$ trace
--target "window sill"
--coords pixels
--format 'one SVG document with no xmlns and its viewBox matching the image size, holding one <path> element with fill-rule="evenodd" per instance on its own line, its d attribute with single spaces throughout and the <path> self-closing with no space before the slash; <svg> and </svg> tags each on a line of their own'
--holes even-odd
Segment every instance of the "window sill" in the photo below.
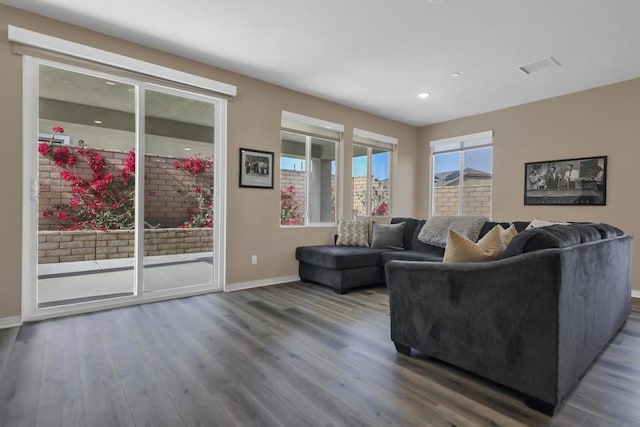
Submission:
<svg viewBox="0 0 640 427">
<path fill-rule="evenodd" d="M 284 225 L 280 225 L 281 230 L 282 229 L 295 229 L 316 228 L 333 228 L 337 227 L 337 223 L 310 223 L 312 224 L 302 225 L 290 225 L 292 226 Z"/>
</svg>

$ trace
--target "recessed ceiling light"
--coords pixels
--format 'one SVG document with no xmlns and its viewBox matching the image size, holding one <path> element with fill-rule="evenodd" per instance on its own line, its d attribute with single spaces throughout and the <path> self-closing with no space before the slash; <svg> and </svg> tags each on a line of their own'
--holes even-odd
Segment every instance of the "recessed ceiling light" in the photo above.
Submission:
<svg viewBox="0 0 640 427">
<path fill-rule="evenodd" d="M 421 99 L 425 99 L 431 96 L 432 95 L 428 92 L 421 92 L 423 93 L 419 93 L 418 96 Z"/>
<path fill-rule="evenodd" d="M 429 0 L 427 1 L 431 4 L 437 5 L 442 3 L 444 1 L 442 0 Z"/>
<path fill-rule="evenodd" d="M 97 124 L 101 124 L 104 122 L 101 120 L 94 120 L 94 123 Z"/>
<path fill-rule="evenodd" d="M 451 77 L 460 77 L 461 75 L 461 73 L 457 72 L 453 72 L 455 73 L 451 73 Z"/>
<path fill-rule="evenodd" d="M 114 86 L 116 83 L 111 81 L 106 81 L 104 82 L 108 85 Z"/>
<path fill-rule="evenodd" d="M 191 151 L 191 148 L 187 147 L 183 149 L 185 150 L 183 151 Z"/>
</svg>

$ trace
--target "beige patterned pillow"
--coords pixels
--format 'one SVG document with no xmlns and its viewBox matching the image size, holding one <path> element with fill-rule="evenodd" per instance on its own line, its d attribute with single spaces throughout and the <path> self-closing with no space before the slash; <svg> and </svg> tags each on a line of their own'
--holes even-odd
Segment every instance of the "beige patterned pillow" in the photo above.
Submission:
<svg viewBox="0 0 640 427">
<path fill-rule="evenodd" d="M 339 220 L 337 229 L 338 233 L 338 237 L 335 245 L 344 246 L 349 246 L 368 247 L 368 221 L 362 220 Z"/>
</svg>

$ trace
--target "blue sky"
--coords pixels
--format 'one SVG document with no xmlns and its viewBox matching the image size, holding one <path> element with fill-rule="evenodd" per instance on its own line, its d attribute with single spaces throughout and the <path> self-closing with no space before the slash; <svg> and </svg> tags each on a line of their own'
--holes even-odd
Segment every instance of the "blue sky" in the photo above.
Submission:
<svg viewBox="0 0 640 427">
<path fill-rule="evenodd" d="M 471 150 L 465 151 L 465 167 L 491 173 L 492 171 L 492 148 L 483 148 L 481 149 Z M 435 173 L 446 172 L 459 169 L 460 165 L 460 152 L 450 152 L 452 153 L 437 154 L 434 161 L 434 169 Z"/>
</svg>

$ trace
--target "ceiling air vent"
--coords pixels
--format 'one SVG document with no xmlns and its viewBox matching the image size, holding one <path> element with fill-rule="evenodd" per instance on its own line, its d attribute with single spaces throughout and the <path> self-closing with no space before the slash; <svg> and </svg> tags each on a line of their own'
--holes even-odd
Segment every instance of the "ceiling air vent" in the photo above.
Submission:
<svg viewBox="0 0 640 427">
<path fill-rule="evenodd" d="M 526 75 L 529 75 L 550 68 L 556 67 L 561 65 L 556 59 L 551 56 L 526 65 L 518 67 L 519 70 Z"/>
</svg>

